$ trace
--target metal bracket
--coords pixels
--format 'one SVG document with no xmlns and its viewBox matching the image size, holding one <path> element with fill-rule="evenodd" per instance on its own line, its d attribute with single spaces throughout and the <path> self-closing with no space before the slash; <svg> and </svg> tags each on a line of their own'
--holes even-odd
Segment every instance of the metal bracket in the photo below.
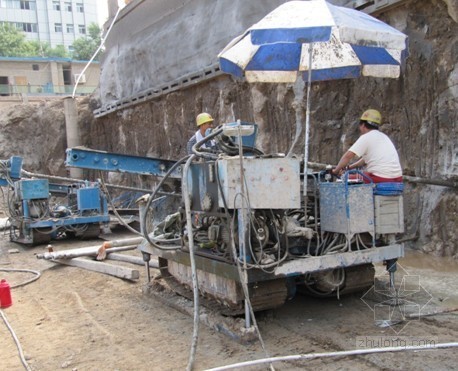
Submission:
<svg viewBox="0 0 458 371">
<path fill-rule="evenodd" d="M 66 166 L 87 169 L 117 172 L 133 173 L 138 174 L 163 177 L 167 172 L 176 162 L 171 160 L 167 160 L 154 158 L 111 153 L 103 151 L 98 151 L 80 147 L 75 148 L 70 148 L 66 150 Z M 181 167 L 177 167 L 170 175 L 171 178 L 181 178 Z"/>
<path fill-rule="evenodd" d="M 404 244 L 395 244 L 392 245 L 357 251 L 321 256 L 299 259 L 287 262 L 276 268 L 274 272 L 276 276 L 287 276 L 314 272 L 343 267 L 347 267 L 371 263 L 381 262 L 385 260 L 394 259 L 404 256 Z"/>
</svg>

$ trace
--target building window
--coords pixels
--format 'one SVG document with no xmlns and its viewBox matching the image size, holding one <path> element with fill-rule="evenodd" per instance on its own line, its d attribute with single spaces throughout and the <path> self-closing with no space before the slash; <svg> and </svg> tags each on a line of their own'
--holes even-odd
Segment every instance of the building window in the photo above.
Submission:
<svg viewBox="0 0 458 371">
<path fill-rule="evenodd" d="M 62 24 L 60 23 L 56 23 L 54 24 L 55 30 L 55 32 L 62 32 Z"/>
<path fill-rule="evenodd" d="M 71 45 L 69 46 L 68 47 L 68 51 L 71 53 L 75 52 L 74 51 L 74 47 Z"/>
<path fill-rule="evenodd" d="M 71 2 L 65 2 L 64 5 L 66 11 L 71 12 L 72 12 L 72 6 Z"/>
<path fill-rule="evenodd" d="M 59 11 L 61 10 L 60 3 L 59 1 L 53 1 L 53 8 L 54 10 Z"/>
<path fill-rule="evenodd" d="M 32 32 L 37 33 L 38 31 L 38 29 L 37 24 L 31 23 L 26 23 L 27 26 L 26 27 L 27 31 L 25 32 Z"/>
<path fill-rule="evenodd" d="M 82 13 L 84 13 L 84 4 L 82 3 L 76 3 L 76 6 L 77 12 Z"/>
<path fill-rule="evenodd" d="M 0 2 L 2 3 L 2 7 L 17 9 L 20 9 L 21 7 L 21 2 L 18 0 L 8 0 Z M 5 6 L 3 6 L 3 3 L 5 3 Z"/>
<path fill-rule="evenodd" d="M 79 30 L 79 33 L 82 34 L 86 34 L 86 29 L 85 25 L 80 25 L 78 26 Z"/>
<path fill-rule="evenodd" d="M 31 0 L 21 0 L 20 3 L 20 9 L 35 10 L 36 8 L 36 2 Z"/>
<path fill-rule="evenodd" d="M 37 64 L 32 64 L 32 70 L 35 71 L 39 71 L 39 65 Z"/>
<path fill-rule="evenodd" d="M 74 25 L 72 24 L 67 24 L 66 27 L 67 33 L 73 33 L 74 31 Z"/>
<path fill-rule="evenodd" d="M 18 30 L 29 33 L 36 32 L 34 33 L 38 32 L 38 29 L 37 24 L 29 23 L 18 22 L 14 24 Z"/>
</svg>

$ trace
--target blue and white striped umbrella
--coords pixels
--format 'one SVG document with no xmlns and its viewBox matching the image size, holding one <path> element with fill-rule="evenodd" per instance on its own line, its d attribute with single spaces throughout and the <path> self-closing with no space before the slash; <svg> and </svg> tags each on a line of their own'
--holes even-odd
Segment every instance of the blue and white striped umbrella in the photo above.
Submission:
<svg viewBox="0 0 458 371">
<path fill-rule="evenodd" d="M 307 103 L 305 129 L 304 172 L 307 173 L 309 150 L 310 112 L 310 86 L 312 81 L 334 80 L 369 76 L 387 78 L 398 78 L 407 53 L 407 36 L 394 28 L 369 15 L 353 9 L 331 5 L 323 0 L 312 0 L 308 1 L 290 1 L 281 5 L 244 33 L 230 42 L 218 56 L 221 70 L 237 77 L 244 78 L 249 82 L 294 83 L 300 75 L 307 83 Z M 307 196 L 307 182 L 304 182 L 303 193 Z"/>
<path fill-rule="evenodd" d="M 219 59 L 221 70 L 237 77 L 244 77 L 250 82 L 293 83 L 300 74 L 305 81 L 318 81 L 351 78 L 366 76 L 397 78 L 400 74 L 400 68 L 407 54 L 406 49 L 407 37 L 401 32 L 373 17 L 356 10 L 332 5 L 323 0 L 313 0 L 309 1 L 291 1 L 281 5 L 240 36 L 231 41 L 219 55 Z"/>
</svg>

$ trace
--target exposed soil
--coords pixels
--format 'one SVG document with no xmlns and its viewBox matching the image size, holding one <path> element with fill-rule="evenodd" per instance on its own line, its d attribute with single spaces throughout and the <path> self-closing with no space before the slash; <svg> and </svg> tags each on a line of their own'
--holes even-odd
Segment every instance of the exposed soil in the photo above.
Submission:
<svg viewBox="0 0 458 371">
<path fill-rule="evenodd" d="M 14 305 L 3 310 L 21 342 L 28 363 L 33 370 L 167 370 L 186 369 L 194 326 L 192 318 L 160 302 L 155 298 L 142 293 L 146 275 L 142 266 L 129 266 L 140 270 L 140 279 L 135 283 L 73 267 L 61 266 L 48 261 L 36 259 L 35 254 L 43 252 L 43 247 L 26 248 L 9 242 L 8 236 L 2 235 L 0 250 L 0 268 L 26 268 L 42 271 L 40 279 L 28 285 L 12 290 Z M 424 317 L 390 327 L 379 327 L 375 325 L 372 307 L 380 302 L 376 296 L 366 297 L 368 306 L 361 299 L 362 294 L 354 294 L 340 299 L 320 299 L 299 295 L 278 309 L 257 314 L 257 319 L 270 356 L 276 356 L 345 350 L 381 346 L 380 339 L 389 343 L 383 345 L 411 345 L 415 340 L 439 343 L 456 341 L 458 337 L 457 312 Z M 324 370 L 423 369 L 451 370 L 456 368 L 456 349 L 392 353 L 274 364 L 276 370 L 320 369 Z M 422 307 L 430 299 L 421 314 L 458 306 L 458 295 L 456 289 L 458 264 L 453 261 L 424 255 L 411 251 L 400 263 L 410 276 L 420 278 L 421 290 L 411 296 L 411 300 Z M 258 341 L 245 346 L 205 326 L 201 326 L 195 368 L 200 370 L 265 357 Z M 0 323 L 0 370 L 23 370 L 14 342 L 5 325 Z M 86 241 L 59 241 L 52 244 L 56 250 L 101 244 L 101 240 Z M 0 272 L 12 285 L 25 281 L 28 274 Z M 384 266 L 379 266 L 376 273 L 384 275 Z M 8 249 L 18 249 L 20 253 L 10 254 Z M 268 369 L 266 365 L 248 369 Z"/>
<path fill-rule="evenodd" d="M 28 280 L 29 274 L 1 272 L 1 268 L 27 268 L 41 271 L 41 279 L 12 291 L 14 305 L 3 310 L 21 342 L 31 370 L 168 370 L 185 369 L 188 361 L 193 329 L 193 318 L 142 292 L 147 276 L 140 266 L 140 280 L 134 282 L 37 259 L 34 255 L 43 252 L 43 247 L 28 248 L 11 243 L 7 235 L 0 235 L 0 276 L 13 285 Z M 314 84 L 310 160 L 334 165 L 355 138 L 354 122 L 366 107 L 380 108 L 384 116 L 383 130 L 393 139 L 399 151 L 405 175 L 454 180 L 458 173 L 456 146 L 458 135 L 457 114 L 458 49 L 456 7 L 451 1 L 410 1 L 384 14 L 383 19 L 409 35 L 410 55 L 400 80 L 367 80 L 328 82 Z M 421 318 L 382 328 L 373 319 L 385 319 L 377 310 L 384 299 L 383 295 L 371 292 L 361 300 L 363 293 L 332 299 L 319 299 L 300 294 L 280 308 L 257 314 L 258 322 L 269 356 L 329 352 L 373 347 L 451 342 L 458 339 L 457 312 L 425 316 L 429 312 L 458 307 L 458 261 L 434 256 L 458 256 L 457 193 L 455 188 L 408 184 L 405 193 L 406 237 L 418 237 L 414 248 L 432 253 L 427 255 L 411 251 L 401 260 L 410 306 L 404 305 L 409 315 L 421 308 Z M 226 76 L 221 76 L 94 120 L 92 113 L 98 103 L 92 98 L 78 99 L 78 122 L 83 144 L 91 148 L 135 155 L 177 159 L 184 155 L 186 142 L 195 130 L 194 117 L 201 111 L 210 111 L 218 124 L 239 119 L 258 123 L 259 129 L 258 146 L 266 152 L 285 152 L 291 147 L 296 130 L 296 120 L 304 120 L 304 88 L 243 83 Z M 0 111 L 0 159 L 18 155 L 24 157 L 24 168 L 29 171 L 65 176 L 67 171 L 64 165 L 66 143 L 63 101 L 52 101 L 34 105 L 21 104 Z M 389 370 L 456 369 L 456 349 L 447 349 L 322 359 L 275 364 L 276 370 Z M 258 341 L 244 346 L 208 327 L 201 326 L 195 366 L 198 370 L 266 357 Z M 127 58 L 114 58 L 118 63 L 104 65 L 102 71 L 111 78 L 102 80 L 109 95 L 101 100 L 128 98 L 129 94 L 117 97 L 115 84 L 133 85 L 126 71 L 132 73 L 142 89 L 156 85 L 140 76 L 155 78 L 142 55 L 162 56 L 153 47 L 157 42 L 152 38 L 140 41 L 137 52 L 126 54 L 139 59 L 141 71 Z M 0 370 L 23 370 L 13 339 L 5 325 L 0 321 Z M 110 173 L 107 181 L 142 187 L 152 186 L 150 177 L 138 176 L 128 182 L 123 175 Z M 101 244 L 101 240 L 86 241 L 61 241 L 53 243 L 56 250 Z M 378 279 L 386 281 L 384 266 L 377 266 Z M 121 29 L 130 43 L 131 33 Z M 269 368 L 265 365 L 249 368 L 263 370 Z M 294 152 L 300 155 L 303 149 L 298 145 Z M 19 253 L 9 254 L 9 249 L 18 249 Z M 161 37 L 161 32 L 148 32 Z"/>
</svg>

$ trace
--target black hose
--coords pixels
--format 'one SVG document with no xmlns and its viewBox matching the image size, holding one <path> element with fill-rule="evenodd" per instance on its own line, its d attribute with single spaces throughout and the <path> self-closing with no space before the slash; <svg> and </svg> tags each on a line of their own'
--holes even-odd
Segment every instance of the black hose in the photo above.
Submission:
<svg viewBox="0 0 458 371">
<path fill-rule="evenodd" d="M 207 136 L 205 137 L 200 141 L 193 145 L 192 150 L 193 154 L 194 154 L 199 157 L 205 158 L 206 159 L 215 160 L 217 159 L 217 155 L 211 151 L 210 150 L 201 148 L 201 146 L 207 142 L 223 132 L 223 128 L 219 128 Z"/>
<path fill-rule="evenodd" d="M 217 139 L 219 148 L 226 154 L 231 156 L 235 156 L 239 154 L 239 152 L 238 145 L 232 142 L 232 141 L 229 137 L 225 136 L 225 137 L 229 139 L 224 139 L 224 137 Z M 260 150 L 254 147 L 253 147 L 242 145 L 242 150 L 244 153 L 247 152 L 252 152 L 252 153 L 257 156 L 261 156 L 265 154 Z"/>
<path fill-rule="evenodd" d="M 218 158 L 217 154 L 214 150 L 203 148 L 201 148 L 202 145 L 221 134 L 222 134 L 223 130 L 221 126 L 219 126 L 210 134 L 197 143 L 192 147 L 192 151 L 196 156 L 204 158 L 211 160 L 215 160 Z M 234 156 L 239 154 L 238 146 L 235 144 L 229 145 L 231 144 L 227 143 L 222 139 L 217 139 L 218 145 L 221 150 L 228 155 Z M 243 152 L 252 152 L 254 155 L 261 156 L 265 154 L 262 151 L 254 147 L 246 146 L 242 146 Z"/>
</svg>

